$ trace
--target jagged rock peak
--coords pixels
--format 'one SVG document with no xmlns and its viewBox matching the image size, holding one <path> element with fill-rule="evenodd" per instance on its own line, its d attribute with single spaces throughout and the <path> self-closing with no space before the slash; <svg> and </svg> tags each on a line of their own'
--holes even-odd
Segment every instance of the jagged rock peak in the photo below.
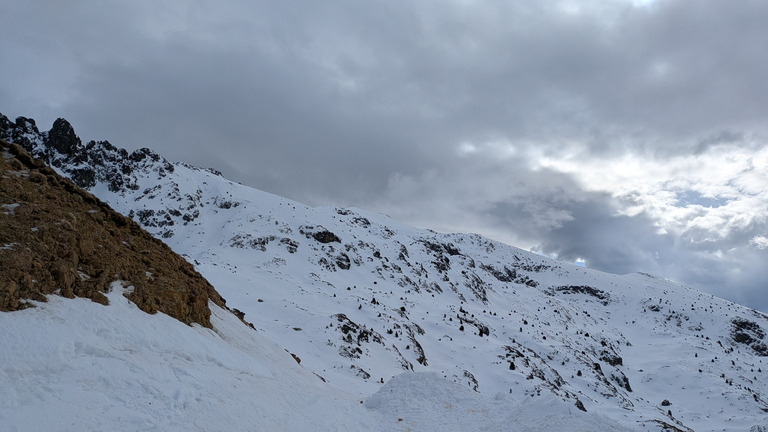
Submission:
<svg viewBox="0 0 768 432">
<path fill-rule="evenodd" d="M 81 145 L 81 140 L 75 133 L 74 129 L 68 121 L 62 118 L 57 118 L 48 134 L 49 144 L 59 152 L 65 155 L 72 155 Z"/>
<path fill-rule="evenodd" d="M 23 117 L 17 117 L 15 121 L 12 122 L 9 118 L 0 113 L 0 138 L 21 145 L 25 148 L 30 145 L 30 137 L 40 137 L 42 136 L 37 127 L 34 119 Z"/>
<path fill-rule="evenodd" d="M 12 128 L 12 124 L 8 118 L 0 113 L 0 139 L 8 141 L 12 140 L 8 133 Z"/>
<path fill-rule="evenodd" d="M 49 132 L 40 132 L 34 120 L 24 117 L 18 117 L 15 122 L 0 113 L 0 138 L 19 145 L 35 157 L 54 167 L 80 187 L 89 190 L 98 183 L 105 183 L 111 192 L 136 190 L 138 188 L 136 172 L 151 172 L 160 179 L 173 172 L 175 164 L 171 163 L 149 148 L 140 148 L 129 154 L 125 149 L 117 147 L 106 141 L 89 141 L 84 146 L 71 124 L 63 118 L 57 118 Z M 204 170 L 221 177 L 220 171 L 212 169 Z M 185 164 L 180 164 L 191 169 L 202 169 Z"/>
</svg>

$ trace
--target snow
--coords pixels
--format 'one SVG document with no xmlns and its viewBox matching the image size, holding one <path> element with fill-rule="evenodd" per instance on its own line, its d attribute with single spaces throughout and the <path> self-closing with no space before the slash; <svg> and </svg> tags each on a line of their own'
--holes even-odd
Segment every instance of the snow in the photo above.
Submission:
<svg viewBox="0 0 768 432">
<path fill-rule="evenodd" d="M 304 364 L 334 385 L 364 398 L 407 370 L 437 373 L 442 378 L 488 397 L 504 393 L 511 405 L 554 396 L 573 409 L 577 397 L 589 411 L 634 428 L 666 422 L 684 430 L 748 428 L 764 417 L 768 392 L 765 371 L 759 374 L 762 358 L 730 339 L 731 319 L 737 315 L 765 324 L 765 317 L 740 306 L 646 274 L 610 275 L 543 257 L 474 235 L 437 233 L 416 229 L 359 209 L 313 208 L 232 182 L 203 170 L 177 164 L 173 174 L 157 179 L 150 170 L 136 191 L 111 192 L 99 185 L 92 191 L 126 214 L 141 208 L 161 215 L 173 208 L 194 216 L 190 221 L 177 217 L 173 226 L 152 225 L 163 218 L 144 219 L 145 226 L 159 238 L 170 230 L 174 235 L 163 240 L 185 257 L 267 338 L 298 355 Z M 371 334 L 367 342 L 359 340 L 360 332 L 344 332 L 338 313 Z M 307 233 L 326 230 L 336 234 L 341 242 L 319 243 Z M 503 282 L 489 268 L 504 276 L 504 268 L 514 269 L 518 280 Z M 486 301 L 479 299 L 469 287 L 476 280 L 485 288 Z M 574 290 L 555 290 L 563 286 L 588 287 L 606 299 Z M 351 261 L 346 271 L 334 263 L 343 252 Z M 434 253 L 434 246 L 451 245 L 459 251 Z M 489 334 L 480 338 L 473 322 L 488 328 Z M 602 359 L 612 356 L 622 362 L 613 366 Z M 662 409 L 660 402 L 668 398 L 674 406 Z M 422 365 L 416 343 L 423 351 L 427 363 Z M 443 271 L 438 266 L 440 260 L 447 260 Z"/>
<path fill-rule="evenodd" d="M 51 295 L 48 303 L 38 303 L 37 307 L 18 312 L 0 314 L 3 350 L 0 354 L 0 401 L 0 423 L 5 431 L 66 430 L 310 430 L 316 427 L 325 430 L 367 430 L 363 411 L 351 396 L 322 383 L 319 378 L 302 368 L 284 351 L 245 326 L 231 314 L 212 305 L 215 331 L 196 326 L 190 327 L 162 314 L 149 316 L 130 303 L 117 287 L 109 294 L 110 306 L 104 307 L 84 299 L 69 300 Z M 350 416 L 338 418 L 324 414 L 330 411 L 351 412 Z"/>
<path fill-rule="evenodd" d="M 14 203 L 10 204 L 2 204 L 2 207 L 5 215 L 14 215 L 15 213 L 15 209 L 19 207 L 21 205 L 18 203 Z"/>
<path fill-rule="evenodd" d="M 125 300 L 116 288 L 109 307 L 55 297 L 34 309 L 0 315 L 0 344 L 22 348 L 0 352 L 0 400 L 14 401 L 0 408 L 0 423 L 14 430 L 54 429 L 263 430 L 660 430 L 665 423 L 682 430 L 745 430 L 768 423 L 768 357 L 758 349 L 768 341 L 768 317 L 747 308 L 647 274 L 612 275 L 546 258 L 475 235 L 438 233 L 416 229 L 362 209 L 313 208 L 232 182 L 209 171 L 149 157 L 130 165 L 129 187 L 113 190 L 101 181 L 90 192 L 136 220 L 192 263 L 258 331 L 254 332 L 224 311 L 212 306 L 215 331 L 183 325 L 162 315 L 146 316 Z M 764 333 L 753 343 L 736 342 L 734 320 L 746 320 Z M 312 233 L 331 231 L 340 241 L 319 242 Z M 302 359 L 299 366 L 286 350 Z M 588 412 L 576 408 L 578 399 Z"/>
<path fill-rule="evenodd" d="M 519 404 L 504 394 L 498 394 L 492 399 L 443 378 L 435 373 L 419 373 L 404 373 L 396 376 L 365 402 L 367 408 L 386 413 L 395 413 L 399 415 L 397 424 L 392 427 L 397 430 L 420 430 L 424 431 L 445 430 L 534 431 L 598 431 L 602 430 L 621 431 L 632 430 L 596 415 L 582 412 L 575 407 L 553 397 L 527 398 Z"/>
<path fill-rule="evenodd" d="M 364 402 L 358 397 L 321 381 L 316 375 L 297 364 L 286 351 L 241 323 L 234 315 L 211 304 L 214 330 L 183 324 L 163 314 L 147 315 L 128 301 L 118 282 L 108 295 L 111 304 L 105 307 L 87 300 L 50 296 L 47 303 L 36 303 L 36 307 L 17 312 L 0 314 L 0 365 L 0 423 L 5 431 L 57 430 L 62 431 L 101 430 L 187 431 L 278 430 L 290 431 L 431 430 L 531 430 L 624 430 L 616 424 L 593 415 L 581 413 L 555 399 L 528 401 L 517 407 L 502 396 L 492 400 L 431 373 L 405 374 L 397 376 Z"/>
</svg>

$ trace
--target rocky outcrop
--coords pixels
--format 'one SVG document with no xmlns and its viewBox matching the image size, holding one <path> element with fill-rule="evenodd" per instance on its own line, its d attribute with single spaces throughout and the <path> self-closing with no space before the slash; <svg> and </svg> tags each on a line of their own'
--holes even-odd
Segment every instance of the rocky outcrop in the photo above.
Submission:
<svg viewBox="0 0 768 432">
<path fill-rule="evenodd" d="M 187 324 L 197 323 L 210 328 L 209 300 L 223 307 L 224 301 L 210 284 L 185 260 L 130 219 L 118 213 L 32 156 L 19 145 L 0 140 L 0 268 L 0 311 L 13 311 L 31 306 L 28 300 L 46 301 L 46 295 L 57 294 L 66 297 L 84 297 L 103 304 L 109 302 L 105 295 L 114 281 L 120 281 L 127 288 L 125 296 L 147 313 L 163 312 Z M 62 151 L 74 151 L 80 144 L 68 123 L 57 121 L 55 139 Z M 27 127 L 34 127 L 34 122 L 21 121 Z"/>
<path fill-rule="evenodd" d="M 19 117 L 13 122 L 0 113 L 0 138 L 10 142 L 16 143 L 29 150 L 32 146 L 32 139 L 41 135 L 34 120 L 24 117 Z"/>
<path fill-rule="evenodd" d="M 173 172 L 173 165 L 147 148 L 139 149 L 130 154 L 124 149 L 119 149 L 107 141 L 93 141 L 83 144 L 68 121 L 62 118 L 57 119 L 50 130 L 46 132 L 40 132 L 34 120 L 20 116 L 12 121 L 0 113 L 0 138 L 19 145 L 35 157 L 60 170 L 81 188 L 90 189 L 98 182 L 106 184 L 111 191 L 134 190 L 138 188 L 133 170 L 146 168 L 150 164 L 162 177 L 167 172 Z"/>
<path fill-rule="evenodd" d="M 171 163 L 150 149 L 145 148 L 137 149 L 131 153 L 106 141 L 89 141 L 83 144 L 67 121 L 59 118 L 50 130 L 45 132 L 39 131 L 34 120 L 18 116 L 14 122 L 0 113 L 0 138 L 19 145 L 34 157 L 42 160 L 83 189 L 90 190 L 97 184 L 103 184 L 109 191 L 121 194 L 132 194 L 139 190 L 139 179 L 148 175 L 158 179 L 163 179 L 174 173 L 176 166 L 184 166 L 191 169 L 205 171 L 221 177 L 221 172 L 211 169 L 203 169 L 180 164 Z M 199 193 L 182 194 L 174 202 L 163 209 L 157 209 L 150 214 L 144 213 L 138 220 L 142 226 L 161 238 L 169 238 L 174 235 L 173 224 L 192 224 L 199 215 L 198 207 L 202 207 Z M 143 191 L 149 198 L 154 188 L 149 188 Z M 224 201 L 221 208 L 228 208 Z M 236 207 L 239 203 L 228 203 Z"/>
<path fill-rule="evenodd" d="M 79 137 L 75 133 L 74 129 L 68 121 L 62 118 L 58 118 L 53 124 L 52 129 L 49 131 L 48 138 L 50 145 L 56 149 L 60 153 L 64 155 L 73 155 L 82 145 Z"/>
</svg>

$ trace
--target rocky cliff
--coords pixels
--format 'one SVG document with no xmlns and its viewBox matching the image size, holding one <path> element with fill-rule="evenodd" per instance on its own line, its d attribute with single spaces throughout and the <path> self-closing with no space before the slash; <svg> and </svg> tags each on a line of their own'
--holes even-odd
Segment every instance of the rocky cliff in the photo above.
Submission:
<svg viewBox="0 0 768 432">
<path fill-rule="evenodd" d="M 66 297 L 85 297 L 104 304 L 108 301 L 104 294 L 116 280 L 129 288 L 125 295 L 147 313 L 163 312 L 187 324 L 196 323 L 210 327 L 209 299 L 223 307 L 224 301 L 211 285 L 186 261 L 141 228 L 138 224 L 116 212 L 92 195 L 58 174 L 43 162 L 34 158 L 20 146 L 0 139 L 0 269 L 0 310 L 7 311 L 22 309 L 31 306 L 30 300 L 45 301 L 48 294 L 57 294 Z M 58 120 L 49 136 L 53 147 L 63 153 L 74 151 L 70 143 L 78 138 Z M 23 135 L 14 138 L 23 140 Z"/>
</svg>

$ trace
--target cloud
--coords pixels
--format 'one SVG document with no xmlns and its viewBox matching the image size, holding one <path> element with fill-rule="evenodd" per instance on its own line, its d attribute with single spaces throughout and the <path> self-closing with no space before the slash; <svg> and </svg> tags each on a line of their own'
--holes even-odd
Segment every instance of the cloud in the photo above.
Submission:
<svg viewBox="0 0 768 432">
<path fill-rule="evenodd" d="M 367 207 L 420 226 L 447 231 L 475 231 L 523 247 L 570 259 L 583 258 L 588 266 L 618 272 L 648 270 L 757 306 L 766 275 L 750 265 L 765 257 L 766 193 L 768 90 L 768 62 L 760 54 L 768 43 L 768 3 L 754 1 L 732 3 L 688 0 L 625 1 L 621 0 L 498 2 L 439 1 L 408 2 L 333 0 L 325 2 L 215 1 L 113 2 L 86 0 L 67 5 L 40 0 L 6 2 L 0 21 L 3 113 L 35 117 L 42 126 L 62 115 L 71 121 L 84 139 L 105 139 L 126 148 L 151 147 L 168 158 L 218 168 L 229 178 L 307 203 Z"/>
<path fill-rule="evenodd" d="M 768 238 L 764 235 L 756 235 L 750 240 L 750 244 L 754 245 L 756 247 L 761 250 L 763 250 L 768 248 Z"/>
</svg>

